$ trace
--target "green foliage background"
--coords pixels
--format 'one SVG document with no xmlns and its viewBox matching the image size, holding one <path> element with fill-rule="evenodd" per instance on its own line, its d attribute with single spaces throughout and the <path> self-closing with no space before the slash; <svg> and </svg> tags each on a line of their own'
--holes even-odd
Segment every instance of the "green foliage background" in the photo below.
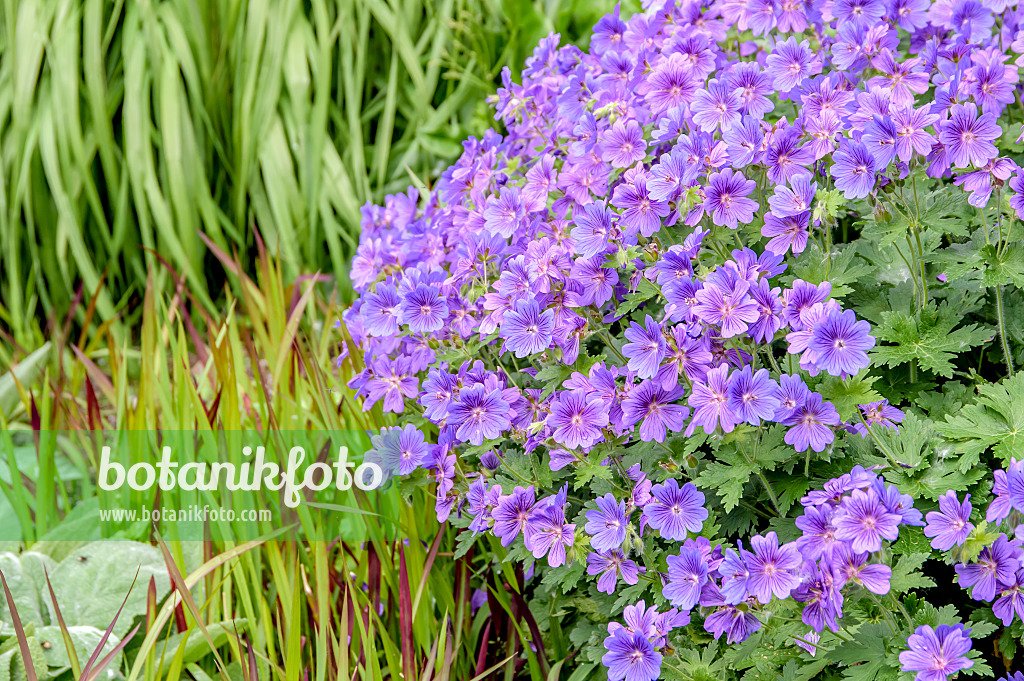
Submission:
<svg viewBox="0 0 1024 681">
<path fill-rule="evenodd" d="M 172 290 L 175 271 L 209 312 L 225 280 L 201 234 L 226 253 L 237 251 L 244 268 L 253 271 L 257 231 L 283 263 L 286 277 L 319 270 L 335 275 L 341 287 L 358 237 L 360 206 L 410 185 L 425 185 L 459 153 L 465 136 L 482 133 L 492 122 L 485 102 L 506 64 L 517 74 L 538 40 L 552 30 L 562 32 L 564 41 L 580 40 L 613 3 L 584 0 L 323 0 L 272 2 L 268 0 L 6 0 L 0 4 L 0 326 L 27 347 L 41 322 L 69 311 L 76 296 L 95 297 L 98 320 L 131 321 L 148 276 L 160 290 Z"/>
</svg>

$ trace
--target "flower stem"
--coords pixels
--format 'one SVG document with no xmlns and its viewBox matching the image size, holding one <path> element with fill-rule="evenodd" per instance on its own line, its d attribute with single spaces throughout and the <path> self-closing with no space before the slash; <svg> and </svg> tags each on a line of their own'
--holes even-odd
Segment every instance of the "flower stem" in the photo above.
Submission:
<svg viewBox="0 0 1024 681">
<path fill-rule="evenodd" d="M 1009 376 L 1014 376 L 1014 369 L 1006 335 L 1005 321 L 1005 317 L 1000 285 L 994 286 L 997 308 L 998 331 L 1002 349 Z"/>
</svg>

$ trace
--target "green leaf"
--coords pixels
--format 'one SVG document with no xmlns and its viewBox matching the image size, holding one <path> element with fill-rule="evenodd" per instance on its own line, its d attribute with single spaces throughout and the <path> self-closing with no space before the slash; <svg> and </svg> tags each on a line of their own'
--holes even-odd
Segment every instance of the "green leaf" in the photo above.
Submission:
<svg viewBox="0 0 1024 681">
<path fill-rule="evenodd" d="M 837 245 L 829 255 L 825 254 L 817 244 L 811 243 L 802 256 L 793 263 L 790 276 L 784 280 L 790 283 L 797 278 L 817 285 L 828 280 L 832 285 L 831 294 L 832 298 L 841 298 L 854 291 L 849 285 L 857 282 L 872 272 L 872 267 L 856 254 L 856 248 L 852 245 Z"/>
<path fill-rule="evenodd" d="M 924 553 L 912 553 L 901 556 L 892 569 L 892 575 L 890 579 L 891 590 L 893 594 L 901 594 L 916 588 L 927 588 L 935 586 L 935 581 L 921 573 L 920 569 L 926 560 L 930 557 L 930 553 Z"/>
<path fill-rule="evenodd" d="M 641 278 L 636 291 L 631 293 L 626 294 L 624 302 L 620 304 L 614 313 L 614 317 L 621 317 L 635 310 L 643 303 L 661 294 L 660 288 L 650 282 L 645 278 Z"/>
<path fill-rule="evenodd" d="M 985 266 L 980 270 L 980 280 L 982 284 L 988 287 L 1000 285 L 1013 284 L 1019 287 L 1024 287 L 1024 243 L 1016 242 L 1009 245 L 1003 253 L 999 254 L 994 244 L 986 244 L 979 252 L 980 257 Z"/>
<path fill-rule="evenodd" d="M 978 386 L 979 398 L 975 404 L 967 405 L 957 415 L 947 415 L 945 424 L 937 424 L 937 429 L 948 439 L 954 441 L 957 451 L 975 457 L 989 448 L 1006 463 L 1011 458 L 1024 459 L 1024 374 L 1019 373 L 996 384 L 983 384 Z"/>
<path fill-rule="evenodd" d="M 52 675 L 57 675 L 72 668 L 70 659 L 61 630 L 58 626 L 48 626 L 37 629 L 36 637 L 40 642 L 44 651 L 47 663 L 51 669 Z M 68 633 L 74 646 L 79 661 L 84 664 L 99 646 L 104 634 L 103 630 L 90 626 L 80 626 L 68 624 Z M 111 635 L 104 644 L 100 659 L 115 649 L 120 640 L 115 636 Z M 120 653 L 109 668 L 114 669 L 120 668 Z"/>
<path fill-rule="evenodd" d="M 944 300 L 937 306 L 933 302 L 912 316 L 900 311 L 882 312 L 883 323 L 874 330 L 878 338 L 895 345 L 877 345 L 873 353 L 875 360 L 892 368 L 916 359 L 922 368 L 946 377 L 952 377 L 955 368 L 952 362 L 956 355 L 989 340 L 991 336 L 991 331 L 972 324 L 957 328 L 962 316 Z"/>
<path fill-rule="evenodd" d="M 81 626 L 92 626 L 106 631 L 127 595 L 127 601 L 113 631 L 120 638 L 130 629 L 132 620 L 146 611 L 146 593 L 151 576 L 155 581 L 158 601 L 170 590 L 170 579 L 161 553 L 153 546 L 127 541 L 92 542 L 72 552 L 55 568 L 50 577 L 59 606 L 66 622 Z M 49 612 L 51 621 L 56 621 L 54 613 Z M 52 604 L 46 600 L 48 610 L 52 610 Z"/>
<path fill-rule="evenodd" d="M 697 486 L 715 493 L 721 497 L 724 509 L 728 512 L 735 508 L 743 494 L 743 490 L 746 483 L 758 467 L 744 458 L 740 453 L 722 448 L 719 453 L 719 461 L 709 463 L 701 472 L 695 481 Z"/>
<path fill-rule="evenodd" d="M 849 420 L 853 417 L 858 406 L 881 400 L 882 396 L 872 388 L 873 383 L 877 380 L 877 376 L 868 376 L 867 370 L 863 370 L 856 376 L 843 380 L 838 377 L 828 376 L 814 389 L 825 399 L 833 403 L 842 420 Z"/>
</svg>

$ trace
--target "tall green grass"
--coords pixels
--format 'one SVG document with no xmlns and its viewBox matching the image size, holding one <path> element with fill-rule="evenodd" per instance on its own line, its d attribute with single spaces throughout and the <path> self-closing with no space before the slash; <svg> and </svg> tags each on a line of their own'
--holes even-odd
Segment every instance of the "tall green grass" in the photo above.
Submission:
<svg viewBox="0 0 1024 681">
<path fill-rule="evenodd" d="M 492 123 L 484 101 L 504 65 L 519 69 L 539 38 L 552 30 L 567 31 L 569 41 L 582 34 L 612 3 L 583 0 L 282 0 L 3 0 L 0 4 L 0 326 L 22 345 L 30 345 L 41 320 L 65 314 L 77 296 L 96 297 L 96 320 L 133 323 L 149 275 L 158 291 L 168 292 L 174 283 L 157 256 L 173 265 L 208 312 L 221 284 L 201 232 L 227 253 L 238 251 L 244 268 L 252 273 L 256 254 L 251 224 L 257 224 L 289 276 L 319 270 L 333 274 L 344 287 L 347 263 L 356 245 L 361 204 L 427 181 L 459 153 L 461 140 Z"/>
<path fill-rule="evenodd" d="M 175 590 L 164 603 L 152 603 L 142 628 L 125 647 L 124 675 L 129 681 L 230 680 L 239 681 L 319 681 L 341 679 L 464 681 L 488 678 L 551 681 L 567 677 L 559 672 L 572 651 L 532 649 L 540 628 L 549 627 L 557 614 L 536 615 L 519 594 L 525 581 L 511 563 L 493 566 L 488 554 L 471 552 L 456 559 L 455 531 L 434 518 L 432 494 L 416 487 L 397 513 L 401 533 L 385 533 L 368 517 L 365 541 L 341 542 L 299 512 L 300 531 L 281 542 L 279 520 L 262 528 L 267 540 L 247 541 L 249 528 L 239 528 L 238 539 L 208 539 L 201 546 L 202 563 L 172 536 L 156 537 L 147 526 L 125 526 L 125 537 L 143 541 L 163 540 Z M 367 447 L 366 434 L 390 423 L 379 407 L 363 413 L 343 384 L 359 367 L 359 353 L 339 368 L 334 363 L 345 330 L 333 328 L 336 306 L 322 296 L 325 283 L 307 275 L 288 284 L 281 261 L 262 251 L 251 279 L 236 260 L 212 246 L 230 281 L 224 313 L 208 316 L 183 285 L 167 297 L 151 285 L 144 288 L 138 344 L 108 323 L 82 334 L 56 329 L 50 342 L 0 378 L 0 494 L 14 510 L 13 517 L 0 517 L 5 534 L 18 527 L 24 549 L 66 555 L 83 535 L 84 514 L 101 497 L 107 507 L 174 507 L 174 500 L 152 490 L 103 492 L 96 487 L 97 450 L 93 432 L 103 429 L 147 438 L 157 431 L 195 431 L 198 437 L 219 432 L 260 431 L 270 434 L 288 424 L 296 430 L 348 432 L 350 447 Z M 477 587 L 487 593 L 487 602 L 474 611 L 469 603 Z M 82 301 L 85 320 L 97 314 L 93 302 Z M 190 645 L 169 646 L 187 636 Z"/>
</svg>

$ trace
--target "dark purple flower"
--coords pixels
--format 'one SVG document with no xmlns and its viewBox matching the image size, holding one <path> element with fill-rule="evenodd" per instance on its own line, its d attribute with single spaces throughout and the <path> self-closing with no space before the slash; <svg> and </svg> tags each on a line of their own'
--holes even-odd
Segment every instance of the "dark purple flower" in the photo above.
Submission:
<svg viewBox="0 0 1024 681">
<path fill-rule="evenodd" d="M 727 405 L 740 421 L 744 421 L 755 426 L 760 425 L 761 420 L 771 420 L 779 405 L 778 394 L 778 385 L 771 379 L 767 369 L 759 369 L 755 374 L 749 365 L 732 375 L 728 396 Z"/>
<path fill-rule="evenodd" d="M 1021 568 L 1021 549 L 1009 542 L 1005 534 L 1001 534 L 991 546 L 983 548 L 976 562 L 971 564 L 958 564 L 955 569 L 962 589 L 972 587 L 971 597 L 976 600 L 990 602 L 996 597 L 1000 584 L 1008 585 L 1014 582 L 1016 572 Z"/>
<path fill-rule="evenodd" d="M 663 595 L 674 606 L 684 611 L 689 611 L 697 604 L 700 598 L 702 588 L 708 580 L 708 566 L 700 552 L 693 548 L 682 548 L 677 556 L 670 555 L 667 559 L 668 569 L 668 582 L 663 589 Z"/>
<path fill-rule="evenodd" d="M 927 525 L 924 531 L 925 536 L 931 538 L 931 545 L 935 550 L 946 551 L 955 546 L 962 545 L 975 527 L 970 521 L 972 506 L 969 501 L 970 495 L 965 495 L 965 500 L 961 504 L 953 490 L 949 490 L 939 500 L 940 512 L 933 511 L 926 514 Z"/>
<path fill-rule="evenodd" d="M 773 531 L 763 536 L 755 535 L 751 540 L 752 551 L 741 550 L 740 552 L 749 571 L 747 586 L 748 592 L 763 604 L 769 603 L 773 595 L 780 599 L 788 598 L 791 592 L 801 582 L 795 570 L 802 564 L 802 559 L 795 543 L 779 544 L 777 534 Z"/>
<path fill-rule="evenodd" d="M 641 440 L 663 442 L 668 431 L 677 432 L 683 429 L 689 410 L 685 405 L 673 404 L 684 392 L 681 386 L 666 392 L 659 383 L 646 379 L 638 386 L 632 389 L 622 403 L 624 426 L 632 426 L 640 422 L 639 433 Z"/>
<path fill-rule="evenodd" d="M 870 333 L 870 324 L 866 321 L 857 319 L 856 313 L 851 310 L 828 313 L 824 319 L 814 326 L 808 349 L 814 353 L 814 363 L 827 371 L 830 375 L 844 377 L 856 374 L 870 364 L 866 351 L 874 347 L 875 339 Z"/>
<path fill-rule="evenodd" d="M 614 592 L 619 574 L 627 584 L 632 585 L 637 584 L 639 573 L 645 572 L 646 568 L 637 566 L 635 562 L 625 557 L 621 549 L 614 549 L 604 553 L 590 553 L 587 557 L 588 568 L 586 572 L 590 575 L 600 575 L 597 586 L 598 591 L 610 594 Z"/>
<path fill-rule="evenodd" d="M 511 494 L 501 496 L 496 507 L 492 512 L 494 523 L 492 530 L 494 535 L 500 539 L 503 546 L 509 546 L 525 527 L 532 514 L 535 501 L 535 490 L 532 485 L 524 489 L 517 485 Z"/>
<path fill-rule="evenodd" d="M 585 391 L 565 391 L 560 393 L 552 408 L 547 420 L 547 426 L 553 430 L 552 436 L 556 442 L 572 449 L 582 447 L 589 448 L 602 439 L 602 428 L 609 424 L 608 406 L 598 401 L 589 400 Z"/>
<path fill-rule="evenodd" d="M 607 494 L 596 499 L 598 510 L 591 510 L 586 512 L 587 523 L 584 530 L 592 537 L 591 545 L 594 550 L 600 552 L 606 552 L 620 547 L 626 537 L 628 521 L 626 511 L 625 503 L 616 499 L 612 494 Z"/>
<path fill-rule="evenodd" d="M 460 390 L 459 401 L 450 406 L 448 425 L 457 426 L 456 436 L 462 440 L 468 440 L 471 444 L 479 446 L 486 439 L 497 439 L 502 431 L 507 429 L 512 425 L 508 415 L 510 404 L 503 399 L 502 390 L 497 388 L 488 391 L 482 383 Z"/>
<path fill-rule="evenodd" d="M 609 163 L 615 168 L 628 168 L 644 158 L 646 154 L 647 143 L 643 136 L 643 132 L 635 120 L 630 119 L 625 121 L 619 120 L 608 130 L 604 134 L 599 145 L 601 158 Z"/>
<path fill-rule="evenodd" d="M 882 538 L 893 542 L 898 536 L 900 517 L 887 511 L 871 488 L 866 490 L 854 490 L 850 496 L 844 500 L 833 520 L 836 530 L 836 539 L 843 541 L 849 541 L 854 551 L 861 553 L 881 550 Z"/>
<path fill-rule="evenodd" d="M 874 186 L 877 162 L 874 156 L 866 146 L 859 142 L 847 142 L 837 151 L 833 155 L 834 163 L 829 170 L 835 182 L 836 188 L 842 190 L 846 199 L 857 199 L 867 197 Z"/>
<path fill-rule="evenodd" d="M 756 201 L 747 197 L 756 187 L 756 182 L 745 178 L 742 173 L 735 173 L 729 168 L 713 173 L 708 177 L 708 185 L 705 190 L 704 210 L 712 214 L 713 224 L 727 226 L 736 230 L 739 220 L 745 224 L 750 222 L 759 207 Z"/>
<path fill-rule="evenodd" d="M 609 651 L 602 656 L 602 663 L 608 670 L 608 681 L 654 681 L 660 677 L 662 656 L 655 649 L 648 637 L 642 632 L 629 632 L 624 628 L 619 628 L 604 640 L 604 646 Z"/>
<path fill-rule="evenodd" d="M 998 156 L 998 151 L 993 143 L 1002 133 L 1001 127 L 997 125 L 996 116 L 990 113 L 984 113 L 979 118 L 976 105 L 972 103 L 952 105 L 949 119 L 940 129 L 938 139 L 945 147 L 950 161 L 956 169 L 970 166 L 981 167 L 989 160 Z"/>
<path fill-rule="evenodd" d="M 405 296 L 399 309 L 399 321 L 403 324 L 407 324 L 413 333 L 427 333 L 439 330 L 444 327 L 444 322 L 448 315 L 449 309 L 447 304 L 434 287 L 421 284 Z"/>
<path fill-rule="evenodd" d="M 502 353 L 511 351 L 519 358 L 542 352 L 551 346 L 554 323 L 554 311 L 549 309 L 543 311 L 535 300 L 519 300 L 515 305 L 515 309 L 505 312 L 499 335 L 504 341 Z"/>
<path fill-rule="evenodd" d="M 962 670 L 971 668 L 974 662 L 966 657 L 972 646 L 969 629 L 965 629 L 960 625 L 940 625 L 935 629 L 926 625 L 920 625 L 907 640 L 908 650 L 900 652 L 899 659 L 903 672 L 918 672 L 914 681 L 942 681 Z"/>
<path fill-rule="evenodd" d="M 675 479 L 669 478 L 665 482 L 652 486 L 650 492 L 652 499 L 644 508 L 643 514 L 651 528 L 659 531 L 662 537 L 674 541 L 682 541 L 687 537 L 687 531 L 698 534 L 710 513 L 704 508 L 705 496 L 691 483 L 686 483 L 681 489 Z"/>
<path fill-rule="evenodd" d="M 658 373 L 658 369 L 667 352 L 667 344 L 663 335 L 661 325 L 654 320 L 650 315 L 646 315 L 643 327 L 638 322 L 632 322 L 630 327 L 626 330 L 624 335 L 629 342 L 622 346 L 622 353 L 629 359 L 628 368 L 636 373 L 637 377 L 643 379 L 652 378 Z"/>
</svg>

